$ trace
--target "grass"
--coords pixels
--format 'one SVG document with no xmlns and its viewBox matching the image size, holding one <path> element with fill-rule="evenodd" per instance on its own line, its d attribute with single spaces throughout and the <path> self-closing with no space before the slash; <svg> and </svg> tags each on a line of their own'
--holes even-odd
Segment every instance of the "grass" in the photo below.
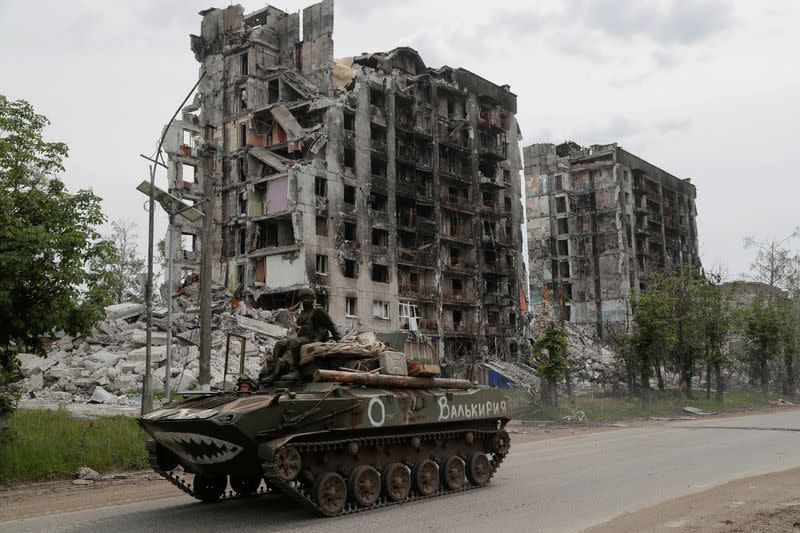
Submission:
<svg viewBox="0 0 800 533">
<path fill-rule="evenodd" d="M 144 446 L 147 436 L 138 426 L 133 418 L 121 416 L 86 419 L 74 418 L 64 409 L 56 411 L 40 410 L 18 410 L 9 418 L 9 427 L 0 436 L 0 483 L 10 484 L 23 482 L 71 478 L 78 467 L 87 466 L 99 472 L 122 470 L 142 469 L 147 466 L 147 458 Z"/>
<path fill-rule="evenodd" d="M 578 411 L 582 411 L 590 423 L 613 422 L 628 419 L 669 416 L 673 415 L 686 416 L 691 414 L 682 411 L 683 406 L 691 406 L 707 411 L 715 411 L 719 412 L 736 411 L 768 407 L 767 399 L 760 393 L 748 391 L 731 391 L 726 393 L 722 402 L 705 399 L 705 391 L 696 391 L 694 400 L 681 400 L 675 392 L 661 393 L 653 390 L 651 403 L 646 405 L 638 398 L 597 398 L 576 396 L 573 401 L 562 397 L 558 407 L 543 407 L 539 405 L 532 405 L 526 395 L 520 391 L 513 390 L 509 392 L 514 418 L 526 420 L 562 420 L 564 416 L 574 415 Z"/>
</svg>

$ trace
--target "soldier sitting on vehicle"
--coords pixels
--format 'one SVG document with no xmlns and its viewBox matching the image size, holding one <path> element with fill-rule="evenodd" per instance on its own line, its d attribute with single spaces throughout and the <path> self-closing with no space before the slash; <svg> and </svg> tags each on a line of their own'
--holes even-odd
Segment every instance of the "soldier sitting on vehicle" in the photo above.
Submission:
<svg viewBox="0 0 800 533">
<path fill-rule="evenodd" d="M 279 379 L 288 380 L 296 380 L 300 378 L 300 371 L 299 364 L 301 347 L 307 343 L 326 341 L 329 334 L 334 340 L 339 341 L 341 337 L 329 314 L 319 306 L 315 305 L 316 296 L 313 290 L 309 288 L 302 288 L 298 293 L 299 298 L 302 305 L 302 311 L 296 319 L 297 334 L 295 338 L 282 339 L 275 344 L 273 351 L 273 368 L 271 373 L 267 373 L 265 368 L 259 376 L 260 385 L 266 386 Z"/>
</svg>

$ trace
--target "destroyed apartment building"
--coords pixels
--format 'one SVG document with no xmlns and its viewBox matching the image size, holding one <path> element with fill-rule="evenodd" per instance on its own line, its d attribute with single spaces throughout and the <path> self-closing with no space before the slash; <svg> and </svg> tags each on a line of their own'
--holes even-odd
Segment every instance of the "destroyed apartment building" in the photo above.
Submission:
<svg viewBox="0 0 800 533">
<path fill-rule="evenodd" d="M 432 339 L 432 356 L 458 375 L 466 363 L 488 355 L 515 358 L 523 342 L 520 306 L 525 303 L 521 229 L 522 214 L 516 97 L 507 86 L 498 86 L 465 69 L 448 67 L 428 68 L 415 50 L 406 47 L 339 60 L 333 58 L 333 1 L 326 0 L 292 15 L 270 6 L 246 15 L 240 5 L 202 11 L 201 35 L 191 37 L 192 49 L 201 65 L 198 95 L 168 131 L 166 146 L 171 193 L 200 204 L 203 194 L 203 176 L 213 172 L 213 233 L 211 241 L 214 280 L 266 310 L 294 305 L 298 289 L 307 284 L 317 289 L 318 299 L 341 328 L 361 328 L 387 333 L 406 330 Z M 172 233 L 176 280 L 199 271 L 202 224 L 176 219 Z"/>
<path fill-rule="evenodd" d="M 620 329 L 630 322 L 630 298 L 632 291 L 644 288 L 649 272 L 663 272 L 678 264 L 699 265 L 695 199 L 697 190 L 688 179 L 680 179 L 613 144 L 582 147 L 572 141 L 558 145 L 543 143 L 523 148 L 529 252 L 531 306 L 541 307 L 543 299 L 550 318 L 589 327 L 602 337 L 611 328 Z"/>
</svg>

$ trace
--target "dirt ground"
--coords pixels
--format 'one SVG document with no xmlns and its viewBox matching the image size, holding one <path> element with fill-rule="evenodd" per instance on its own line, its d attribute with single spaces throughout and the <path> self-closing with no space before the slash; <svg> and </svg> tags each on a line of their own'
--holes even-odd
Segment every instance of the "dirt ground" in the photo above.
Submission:
<svg viewBox="0 0 800 533">
<path fill-rule="evenodd" d="M 800 468 L 737 480 L 703 492 L 674 499 L 637 512 L 624 514 L 604 524 L 589 529 L 586 533 L 665 532 L 743 533 L 757 532 L 762 533 L 781 533 L 800 530 Z"/>
</svg>

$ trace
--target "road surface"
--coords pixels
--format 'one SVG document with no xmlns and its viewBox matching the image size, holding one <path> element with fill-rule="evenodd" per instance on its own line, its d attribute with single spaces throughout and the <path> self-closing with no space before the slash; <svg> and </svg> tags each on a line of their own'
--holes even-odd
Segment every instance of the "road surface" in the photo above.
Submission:
<svg viewBox="0 0 800 533">
<path fill-rule="evenodd" d="M 800 409 L 769 414 L 716 419 L 712 417 L 651 427 L 636 427 L 516 444 L 488 487 L 465 493 L 333 519 L 317 518 L 284 496 L 270 496 L 205 505 L 183 496 L 0 522 L 0 532 L 42 531 L 120 533 L 131 531 L 339 531 L 351 533 L 386 531 L 504 531 L 578 531 L 607 521 L 624 512 L 630 512 L 746 476 L 785 470 L 800 466 Z"/>
</svg>

